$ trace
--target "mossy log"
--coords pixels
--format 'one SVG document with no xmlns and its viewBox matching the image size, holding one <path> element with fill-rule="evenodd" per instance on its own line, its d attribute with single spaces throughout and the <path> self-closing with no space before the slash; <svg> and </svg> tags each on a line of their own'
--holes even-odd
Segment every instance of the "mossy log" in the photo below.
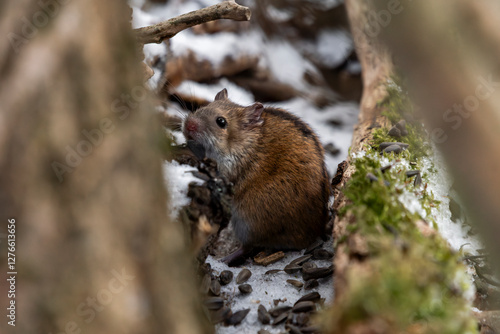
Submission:
<svg viewBox="0 0 500 334">
<path fill-rule="evenodd" d="M 367 29 L 370 23 L 366 18 L 375 11 L 368 1 L 348 1 L 346 5 L 358 56 L 362 64 L 364 89 L 360 110 L 359 123 L 355 128 L 348 165 L 340 182 L 335 187 L 336 199 L 334 207 L 337 213 L 334 226 L 334 237 L 336 241 L 335 270 L 335 299 L 333 308 L 323 316 L 326 333 L 471 333 L 477 332 L 477 323 L 472 314 L 470 301 L 464 296 L 469 282 L 463 278 L 465 270 L 459 256 L 420 216 L 407 210 L 397 199 L 402 185 L 418 189 L 419 184 L 411 185 L 405 180 L 403 167 L 381 170 L 379 146 L 384 140 L 397 141 L 409 144 L 410 148 L 397 156 L 393 153 L 381 155 L 395 166 L 403 159 L 412 163 L 408 166 L 421 166 L 423 158 L 430 154 L 430 146 L 426 144 L 422 127 L 418 122 L 407 124 L 408 135 L 394 140 L 388 133 L 391 126 L 413 111 L 405 93 L 391 81 L 394 67 L 390 53 Z M 420 198 L 422 205 L 437 205 L 434 198 Z"/>
</svg>

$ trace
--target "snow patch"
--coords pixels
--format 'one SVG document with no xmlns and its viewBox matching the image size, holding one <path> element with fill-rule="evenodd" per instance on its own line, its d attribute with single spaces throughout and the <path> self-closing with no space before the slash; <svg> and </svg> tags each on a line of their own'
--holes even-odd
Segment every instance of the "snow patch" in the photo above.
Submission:
<svg viewBox="0 0 500 334">
<path fill-rule="evenodd" d="M 175 161 L 170 162 L 164 162 L 163 168 L 165 179 L 166 188 L 168 189 L 169 201 L 168 200 L 169 206 L 168 210 L 170 219 L 176 219 L 180 209 L 184 206 L 190 204 L 190 198 L 187 197 L 188 185 L 192 182 L 199 185 L 203 185 L 203 181 L 193 176 L 192 172 L 197 170 L 197 168 L 186 165 L 182 165 Z"/>
<path fill-rule="evenodd" d="M 269 68 L 275 78 L 284 83 L 286 83 L 298 90 L 304 91 L 308 89 L 308 85 L 304 80 L 304 74 L 308 71 L 313 73 L 317 72 L 313 65 L 299 53 L 296 47 L 289 43 L 281 40 L 267 40 L 264 49 L 263 47 L 264 56 L 262 60 L 262 65 Z"/>
<path fill-rule="evenodd" d="M 290 10 L 283 9 L 279 9 L 271 5 L 269 5 L 267 9 L 267 14 L 270 18 L 276 22 L 284 22 L 289 20 L 293 18 L 293 12 Z"/>
<path fill-rule="evenodd" d="M 253 31 L 247 32 L 240 34 L 236 34 L 228 32 L 221 32 L 213 35 L 209 34 L 197 35 L 188 30 L 184 30 L 170 40 L 172 51 L 175 56 L 182 56 L 193 50 L 199 60 L 208 60 L 217 68 L 223 62 L 226 57 L 231 57 L 236 58 L 242 55 L 260 55 L 261 49 L 262 37 L 260 33 Z"/>
<path fill-rule="evenodd" d="M 321 63 L 322 65 L 330 68 L 334 68 L 341 64 L 349 55 L 353 50 L 354 46 L 350 34 L 346 31 L 342 30 L 326 29 L 319 33 L 315 42 L 304 42 L 300 44 L 301 47 L 304 52 L 311 55 Z"/>
<path fill-rule="evenodd" d="M 230 100 L 238 104 L 246 106 L 254 103 L 254 99 L 252 94 L 239 86 L 231 82 L 225 78 L 222 78 L 217 84 L 209 85 L 199 83 L 192 81 L 183 81 L 181 85 L 175 89 L 179 92 L 186 95 L 196 96 L 205 99 L 209 101 L 213 101 L 217 93 L 223 89 L 226 88 L 228 92 L 228 96 Z"/>
<path fill-rule="evenodd" d="M 155 24 L 161 21 L 156 15 L 152 15 L 148 13 L 145 12 L 132 4 L 132 8 L 133 12 L 132 17 L 132 26 L 134 29 L 143 27 Z"/>
</svg>

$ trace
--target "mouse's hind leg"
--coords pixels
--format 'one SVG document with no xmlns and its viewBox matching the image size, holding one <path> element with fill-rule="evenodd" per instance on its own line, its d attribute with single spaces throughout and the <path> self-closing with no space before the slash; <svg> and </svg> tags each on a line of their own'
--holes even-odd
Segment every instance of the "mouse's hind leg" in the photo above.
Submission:
<svg viewBox="0 0 500 334">
<path fill-rule="evenodd" d="M 236 237 L 242 246 L 234 252 L 223 258 L 222 261 L 226 263 L 231 266 L 239 264 L 244 261 L 246 257 L 250 256 L 254 249 L 251 243 L 251 231 L 249 226 L 234 210 L 231 220 L 232 227 Z"/>
</svg>

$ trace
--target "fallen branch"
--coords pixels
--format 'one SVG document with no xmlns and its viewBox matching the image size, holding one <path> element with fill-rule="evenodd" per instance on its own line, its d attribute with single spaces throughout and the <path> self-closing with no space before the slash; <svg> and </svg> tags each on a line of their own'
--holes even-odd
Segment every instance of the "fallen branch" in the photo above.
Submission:
<svg viewBox="0 0 500 334">
<path fill-rule="evenodd" d="M 212 21 L 222 19 L 229 19 L 237 21 L 246 21 L 250 20 L 251 12 L 249 8 L 244 6 L 238 5 L 234 0 L 230 0 L 205 8 L 187 13 L 160 23 L 150 26 L 134 29 L 138 42 L 143 44 L 154 43 L 160 43 L 165 39 L 171 38 L 181 31 L 193 26 Z"/>
</svg>

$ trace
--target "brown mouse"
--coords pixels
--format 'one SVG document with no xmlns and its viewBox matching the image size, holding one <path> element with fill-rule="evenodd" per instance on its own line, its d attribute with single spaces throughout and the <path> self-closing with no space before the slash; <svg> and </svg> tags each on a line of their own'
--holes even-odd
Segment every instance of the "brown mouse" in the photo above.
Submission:
<svg viewBox="0 0 500 334">
<path fill-rule="evenodd" d="M 242 244 L 242 248 L 224 260 L 230 262 L 254 247 L 260 247 L 276 249 L 303 249 L 324 234 L 329 215 L 328 205 L 330 190 L 324 159 L 324 151 L 317 137 L 310 127 L 296 116 L 282 109 L 268 108 L 257 102 L 247 107 L 241 106 L 230 101 L 225 88 L 215 96 L 215 101 L 188 115 L 183 125 L 183 133 L 188 140 L 203 146 L 207 157 L 214 159 L 217 163 L 220 173 L 234 183 L 234 199 L 231 219 L 236 236 Z"/>
</svg>

